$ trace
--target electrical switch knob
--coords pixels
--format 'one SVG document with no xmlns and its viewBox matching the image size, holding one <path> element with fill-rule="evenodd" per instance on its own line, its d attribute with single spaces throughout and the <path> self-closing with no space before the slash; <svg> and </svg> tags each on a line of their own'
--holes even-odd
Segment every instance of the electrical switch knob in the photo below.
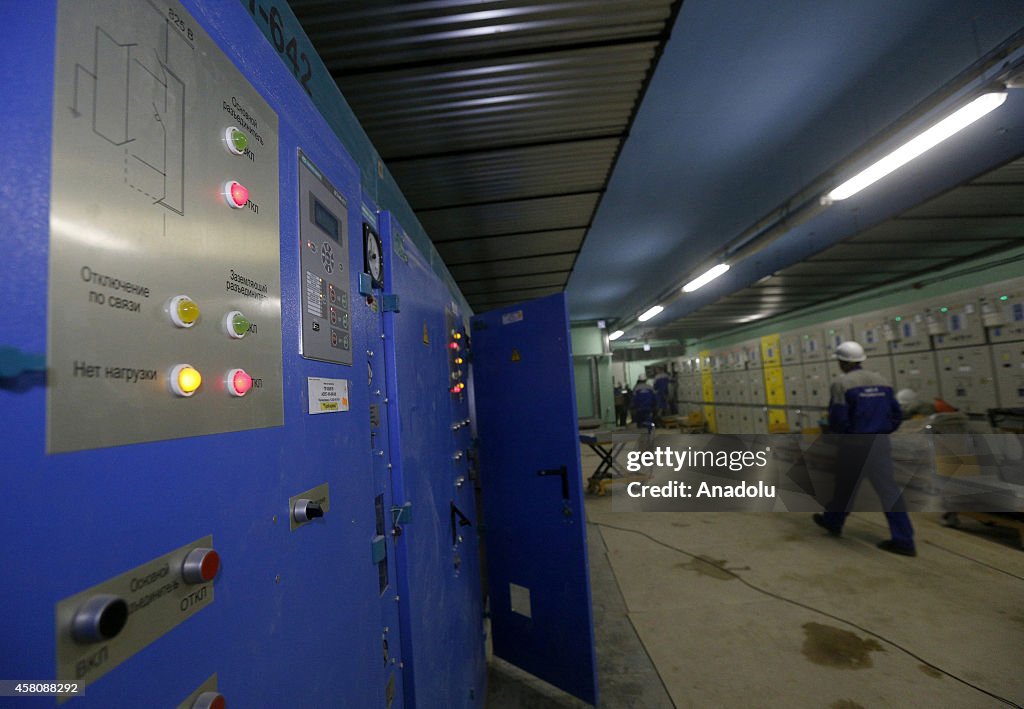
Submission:
<svg viewBox="0 0 1024 709">
<path fill-rule="evenodd" d="M 251 327 L 251 323 L 245 315 L 239 311 L 235 310 L 227 313 L 225 317 L 224 324 L 227 332 L 230 337 L 234 339 L 243 339 Z"/>
<path fill-rule="evenodd" d="M 295 502 L 293 509 L 293 516 L 296 522 L 302 523 L 310 521 L 324 516 L 324 511 L 321 504 L 307 499 L 300 499 Z"/>
<path fill-rule="evenodd" d="M 202 692 L 191 706 L 191 709 L 226 709 L 226 701 L 223 695 L 217 692 Z"/>
<path fill-rule="evenodd" d="M 112 594 L 101 594 L 92 597 L 83 604 L 74 615 L 71 626 L 71 633 L 74 639 L 81 643 L 94 643 L 108 641 L 117 636 L 125 626 L 128 616 L 128 606 L 125 600 Z"/>
<path fill-rule="evenodd" d="M 219 555 L 213 548 L 195 548 L 187 554 L 182 566 L 182 577 L 186 583 L 193 584 L 207 583 L 213 580 L 219 571 L 220 563 Z"/>
</svg>

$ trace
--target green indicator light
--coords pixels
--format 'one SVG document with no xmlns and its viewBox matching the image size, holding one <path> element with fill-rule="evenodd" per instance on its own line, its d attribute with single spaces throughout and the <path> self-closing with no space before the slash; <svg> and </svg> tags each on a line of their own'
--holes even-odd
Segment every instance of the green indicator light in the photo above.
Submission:
<svg viewBox="0 0 1024 709">
<path fill-rule="evenodd" d="M 1006 295 L 1000 297 L 1000 301 L 1004 301 L 1008 300 L 1008 296 L 1004 296 Z"/>
<path fill-rule="evenodd" d="M 900 316 L 896 316 L 895 319 L 896 322 L 900 322 L 902 319 L 902 317 Z"/>
<path fill-rule="evenodd" d="M 940 307 L 940 312 L 945 313 L 947 313 L 949 309 L 948 307 L 942 307 L 941 309 Z"/>
<path fill-rule="evenodd" d="M 224 140 L 227 147 L 230 152 L 236 155 L 244 155 L 248 146 L 248 138 L 246 134 L 236 127 L 233 126 L 225 129 L 224 136 Z"/>
<path fill-rule="evenodd" d="M 250 323 L 246 317 L 240 313 L 237 313 L 232 319 L 232 329 L 236 335 L 241 336 L 247 332 L 250 326 Z"/>
<path fill-rule="evenodd" d="M 248 138 L 241 132 L 236 130 L 232 132 L 231 140 L 233 145 L 237 151 L 244 152 L 248 146 Z"/>
</svg>

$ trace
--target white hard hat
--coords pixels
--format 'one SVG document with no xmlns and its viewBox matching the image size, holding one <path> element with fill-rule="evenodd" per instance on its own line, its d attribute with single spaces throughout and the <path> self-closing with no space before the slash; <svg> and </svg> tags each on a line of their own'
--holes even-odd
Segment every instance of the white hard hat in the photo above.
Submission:
<svg viewBox="0 0 1024 709">
<path fill-rule="evenodd" d="M 850 362 L 862 362 L 866 360 L 866 355 L 862 346 L 858 343 L 854 341 L 846 341 L 837 346 L 836 351 L 836 358 L 841 361 Z"/>
<path fill-rule="evenodd" d="M 918 395 L 913 389 L 905 388 L 896 393 L 896 397 L 897 401 L 901 407 L 909 407 L 915 405 L 918 400 Z"/>
</svg>

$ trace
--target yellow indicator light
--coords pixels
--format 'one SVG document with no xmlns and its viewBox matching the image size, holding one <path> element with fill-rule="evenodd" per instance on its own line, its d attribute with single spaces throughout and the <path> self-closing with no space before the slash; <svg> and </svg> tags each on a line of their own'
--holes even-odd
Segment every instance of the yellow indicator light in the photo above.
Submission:
<svg viewBox="0 0 1024 709">
<path fill-rule="evenodd" d="M 179 364 L 172 369 L 170 376 L 170 385 L 173 392 L 180 396 L 187 397 L 192 396 L 201 385 L 202 379 L 201 373 L 189 364 Z"/>
<path fill-rule="evenodd" d="M 189 325 L 194 324 L 198 318 L 200 313 L 197 304 L 189 300 L 184 300 L 178 304 L 177 311 L 179 318 L 185 323 Z"/>
<path fill-rule="evenodd" d="M 459 365 L 463 364 L 464 360 L 460 357 L 454 360 L 455 364 Z"/>
<path fill-rule="evenodd" d="M 183 328 L 190 328 L 197 322 L 200 316 L 200 310 L 198 304 L 186 295 L 177 295 L 171 299 L 167 309 L 173 323 L 177 326 Z"/>
<path fill-rule="evenodd" d="M 461 339 L 462 338 L 462 334 L 458 332 L 455 332 L 453 335 L 454 339 L 457 340 Z"/>
<path fill-rule="evenodd" d="M 201 384 L 202 378 L 200 373 L 194 369 L 189 367 L 184 369 L 179 373 L 178 380 L 180 388 L 185 392 L 190 394 L 197 390 Z"/>
</svg>

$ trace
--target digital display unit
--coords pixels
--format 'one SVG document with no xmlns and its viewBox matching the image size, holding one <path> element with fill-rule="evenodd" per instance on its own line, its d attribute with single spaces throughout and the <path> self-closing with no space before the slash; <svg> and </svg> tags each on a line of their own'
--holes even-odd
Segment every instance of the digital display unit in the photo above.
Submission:
<svg viewBox="0 0 1024 709">
<path fill-rule="evenodd" d="M 311 213 L 312 221 L 322 230 L 336 242 L 340 244 L 340 223 L 337 217 L 321 202 L 311 193 Z"/>
</svg>

